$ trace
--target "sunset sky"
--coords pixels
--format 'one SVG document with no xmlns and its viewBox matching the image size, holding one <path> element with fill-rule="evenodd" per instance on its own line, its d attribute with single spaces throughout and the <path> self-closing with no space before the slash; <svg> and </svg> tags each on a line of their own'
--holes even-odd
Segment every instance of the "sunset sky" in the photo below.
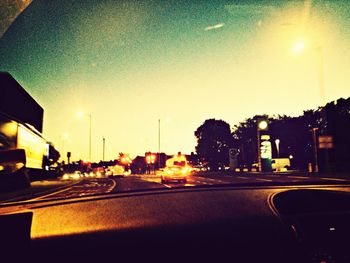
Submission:
<svg viewBox="0 0 350 263">
<path fill-rule="evenodd" d="M 158 119 L 161 119 L 161 150 L 169 154 L 178 152 L 191 153 L 196 145 L 195 130 L 208 118 L 224 119 L 232 126 L 256 114 L 285 114 L 295 116 L 307 109 L 315 108 L 323 103 L 320 92 L 320 55 L 315 48 L 321 47 L 323 52 L 325 100 L 329 101 L 350 96 L 350 8 L 347 1 L 214 1 L 198 4 L 187 1 L 51 1 L 35 0 L 17 19 L 0 40 L 0 71 L 9 71 L 44 109 L 44 134 L 54 142 L 58 149 L 71 150 L 73 159 L 88 159 L 89 113 L 92 117 L 92 161 L 102 160 L 102 137 L 106 137 L 106 159 L 115 159 L 119 152 L 128 152 L 134 156 L 158 149 Z M 294 43 L 299 43 L 299 52 L 293 52 Z M 81 118 L 76 117 L 78 110 L 86 114 Z"/>
</svg>

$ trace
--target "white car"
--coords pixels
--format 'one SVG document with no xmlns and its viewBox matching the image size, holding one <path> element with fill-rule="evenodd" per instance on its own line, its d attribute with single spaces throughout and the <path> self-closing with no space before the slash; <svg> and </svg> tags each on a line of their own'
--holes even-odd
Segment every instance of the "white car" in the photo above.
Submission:
<svg viewBox="0 0 350 263">
<path fill-rule="evenodd" d="M 187 178 L 191 171 L 190 167 L 188 166 L 172 166 L 164 168 L 163 172 L 161 176 L 161 182 L 164 183 L 176 181 L 181 183 L 185 183 L 187 182 Z"/>
</svg>

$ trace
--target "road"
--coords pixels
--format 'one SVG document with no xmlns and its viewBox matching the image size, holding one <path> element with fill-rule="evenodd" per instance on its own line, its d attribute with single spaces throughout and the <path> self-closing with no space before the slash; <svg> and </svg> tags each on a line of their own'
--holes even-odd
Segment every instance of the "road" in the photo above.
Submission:
<svg viewBox="0 0 350 263">
<path fill-rule="evenodd" d="M 122 178 L 93 178 L 69 181 L 56 180 L 36 182 L 32 183 L 32 188 L 9 194 L 4 194 L 0 195 L 0 201 L 5 203 L 15 201 L 21 201 L 25 200 L 34 201 L 51 199 L 74 198 L 86 196 L 133 191 L 148 189 L 158 189 L 182 187 L 201 186 L 229 185 L 246 186 L 281 184 L 302 184 L 306 183 L 310 184 L 314 182 L 326 184 L 337 184 L 350 182 L 343 178 L 335 178 L 321 177 L 313 175 L 293 174 L 240 174 L 227 172 L 221 173 L 206 173 L 189 176 L 186 184 L 176 183 L 172 183 L 162 184 L 159 175 L 132 175 Z"/>
</svg>

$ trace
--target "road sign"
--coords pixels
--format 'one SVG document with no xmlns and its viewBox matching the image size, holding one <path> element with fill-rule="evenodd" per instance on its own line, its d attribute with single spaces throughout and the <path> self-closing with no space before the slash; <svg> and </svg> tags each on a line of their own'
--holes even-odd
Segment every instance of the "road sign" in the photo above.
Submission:
<svg viewBox="0 0 350 263">
<path fill-rule="evenodd" d="M 260 149 L 261 151 L 261 158 L 264 159 L 271 159 L 272 157 L 272 152 L 271 143 L 268 141 L 263 141 L 262 140 Z"/>
<path fill-rule="evenodd" d="M 321 149 L 326 149 L 333 148 L 333 137 L 331 136 L 319 136 L 318 139 L 318 148 Z"/>
</svg>

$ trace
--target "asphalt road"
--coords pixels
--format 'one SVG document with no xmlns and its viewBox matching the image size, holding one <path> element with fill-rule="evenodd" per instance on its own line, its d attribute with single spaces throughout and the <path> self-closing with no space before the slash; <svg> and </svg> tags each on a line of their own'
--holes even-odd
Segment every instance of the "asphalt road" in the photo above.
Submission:
<svg viewBox="0 0 350 263">
<path fill-rule="evenodd" d="M 32 188 L 5 195 L 0 195 L 0 201 L 5 202 L 28 200 L 33 201 L 50 199 L 73 198 L 95 195 L 131 191 L 135 191 L 147 189 L 156 189 L 182 187 L 226 185 L 248 186 L 282 184 L 294 184 L 298 185 L 306 183 L 311 184 L 315 183 L 332 184 L 338 184 L 350 182 L 343 178 L 331 178 L 312 175 L 294 174 L 236 174 L 228 172 L 222 173 L 205 173 L 189 176 L 186 184 L 180 183 L 172 183 L 162 184 L 159 175 L 132 175 L 122 178 L 95 178 L 83 179 L 75 181 L 66 181 L 58 180 L 44 181 L 32 183 Z"/>
</svg>

